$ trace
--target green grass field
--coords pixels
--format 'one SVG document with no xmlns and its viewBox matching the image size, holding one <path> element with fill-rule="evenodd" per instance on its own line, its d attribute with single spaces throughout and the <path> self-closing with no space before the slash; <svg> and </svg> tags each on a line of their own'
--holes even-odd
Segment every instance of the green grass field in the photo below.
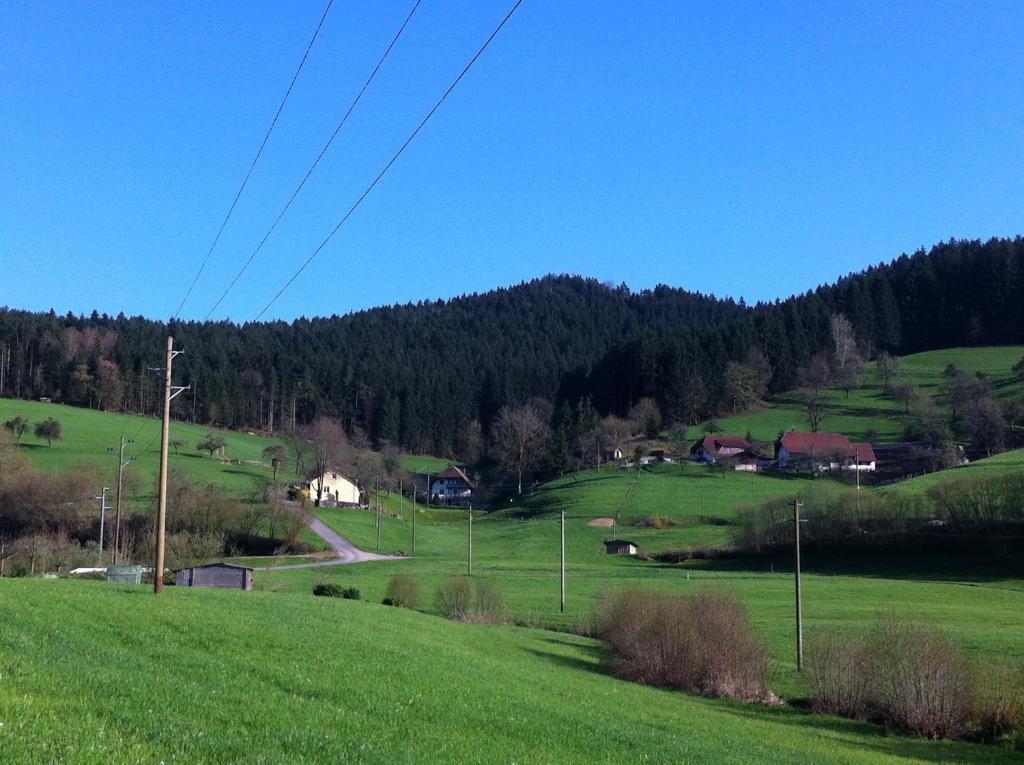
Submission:
<svg viewBox="0 0 1024 765">
<path fill-rule="evenodd" d="M 727 763 L 1011 763 L 1020 759 L 1007 749 L 958 743 L 917 741 L 885 733 L 877 726 L 806 714 L 791 707 L 770 708 L 714 701 L 616 680 L 602 672 L 596 643 L 581 637 L 522 628 L 457 624 L 419 613 L 367 603 L 278 594 L 171 589 L 158 601 L 145 589 L 90 582 L 2 580 L 0 588 L 0 763 L 192 763 L 233 762 L 487 763 L 704 762 Z"/>
<path fill-rule="evenodd" d="M 635 471 L 608 467 L 563 477 L 524 498 L 474 515 L 473 574 L 498 586 L 514 620 L 559 631 L 448 623 L 435 616 L 434 592 L 447 578 L 467 573 L 467 511 L 417 506 L 385 493 L 380 551 L 412 552 L 412 517 L 416 517 L 416 557 L 349 566 L 258 572 L 254 594 L 170 590 L 161 603 L 140 589 L 86 582 L 0 580 L 0 762 L 198 762 L 203 761 L 512 762 L 697 761 L 720 762 L 1012 762 L 1021 757 L 998 747 L 915 741 L 865 725 L 805 714 L 806 680 L 794 667 L 793 573 L 790 558 L 691 562 L 674 565 L 604 554 L 603 541 L 612 535 L 633 540 L 646 552 L 726 543 L 732 534 L 736 504 L 801 493 L 810 479 L 716 471 L 705 466 L 666 464 Z M 640 585 L 680 593 L 723 587 L 741 598 L 771 651 L 770 684 L 793 705 L 772 709 L 705 700 L 617 681 L 601 672 L 596 643 L 563 632 L 587 623 L 602 589 Z M 804 560 L 804 617 L 809 649 L 821 629 L 863 630 L 893 613 L 939 625 L 976 661 L 1024 661 L 1024 568 L 1015 560 L 921 558 L 817 559 Z M 935 386 L 946 363 L 991 374 L 1001 395 L 1018 395 L 1017 383 L 1002 382 L 1024 349 L 959 349 L 904 358 L 902 370 L 924 389 Z M 58 408 L 69 413 L 66 442 L 25 452 L 43 468 L 59 470 L 119 434 L 118 416 Z M 858 439 L 871 430 L 898 438 L 898 409 L 868 383 L 849 397 L 831 391 L 835 419 L 823 424 Z M 998 475 L 1024 469 L 1024 449 L 872 491 L 924 492 L 933 483 L 965 475 Z M 323 507 L 318 517 L 363 550 L 376 548 L 375 517 L 367 511 Z M 727 431 L 773 440 L 781 422 L 800 412 L 785 400 L 774 408 L 722 421 Z M 378 606 L 390 577 L 396 572 L 413 572 L 424 586 L 423 614 Z M 232 466 L 253 470 L 249 478 L 231 472 L 219 480 L 237 492 L 270 469 L 181 456 L 176 461 L 212 479 Z M 317 581 L 359 587 L 363 603 L 314 598 L 309 594 Z M 566 511 L 567 609 L 559 611 L 559 514 Z M 227 452 L 259 459 L 263 440 L 234 433 Z M 17 406 L 35 407 L 28 419 L 42 419 L 53 406 L 0 400 L 2 420 Z M 845 488 L 830 478 L 814 481 L 818 502 Z M 406 466 L 424 472 L 448 463 L 414 456 Z M 640 523 L 649 517 L 671 521 L 660 530 Z M 615 529 L 588 525 L 597 518 L 615 518 Z M 71 440 L 72 424 L 84 434 Z"/>
<path fill-rule="evenodd" d="M 1012 366 L 1024 356 L 1024 346 L 1004 346 L 1000 347 L 956 348 L 925 352 L 902 357 L 899 362 L 898 377 L 916 386 L 926 395 L 937 397 L 944 367 L 951 362 L 970 375 L 979 372 L 991 377 L 996 396 L 1004 399 L 1024 395 L 1024 385 L 1014 378 Z M 882 393 L 873 365 L 869 364 L 861 385 L 851 391 L 849 396 L 839 389 L 825 390 L 826 416 L 820 427 L 822 431 L 843 433 L 852 440 L 865 441 L 873 433 L 878 441 L 898 441 L 903 439 L 902 406 Z M 723 433 L 743 435 L 749 432 L 756 440 L 774 441 L 780 432 L 790 430 L 804 431 L 809 429 L 799 395 L 794 393 L 781 396 L 773 403 L 759 410 L 717 419 Z M 939 410 L 944 411 L 946 407 L 939 403 Z"/>
<path fill-rule="evenodd" d="M 0 423 L 18 415 L 34 423 L 52 417 L 61 422 L 64 437 L 48 448 L 46 442 L 35 438 L 30 429 L 22 438 L 22 452 L 35 466 L 48 471 L 60 471 L 79 465 L 92 465 L 109 476 L 110 486 L 116 485 L 118 439 L 122 436 L 135 442 L 126 448 L 125 455 L 136 459 L 131 469 L 139 471 L 142 495 L 150 495 L 155 485 L 159 462 L 160 424 L 159 419 L 112 413 L 60 405 L 0 398 Z M 215 431 L 227 441 L 225 452 L 228 463 L 196 450 L 196 445 L 211 429 L 186 423 L 171 422 L 170 438 L 186 441 L 179 453 L 169 452 L 169 466 L 183 471 L 197 483 L 214 483 L 240 497 L 272 479 L 272 470 L 263 460 L 262 449 L 279 441 L 232 431 Z M 279 470 L 279 480 L 294 477 Z"/>
</svg>

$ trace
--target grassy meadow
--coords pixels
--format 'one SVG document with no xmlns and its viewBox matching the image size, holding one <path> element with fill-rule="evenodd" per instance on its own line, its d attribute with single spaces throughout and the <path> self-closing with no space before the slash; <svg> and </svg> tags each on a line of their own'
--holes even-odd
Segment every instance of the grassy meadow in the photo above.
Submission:
<svg viewBox="0 0 1024 765">
<path fill-rule="evenodd" d="M 991 378 L 996 396 L 1004 399 L 1024 394 L 1024 385 L 1015 379 L 1011 367 L 1024 356 L 1024 346 L 1002 346 L 998 347 L 956 348 L 918 353 L 900 358 L 896 377 L 917 386 L 925 396 L 938 396 L 944 369 L 950 362 L 969 374 L 981 373 Z M 853 441 L 899 441 L 903 439 L 902 405 L 884 395 L 873 365 L 869 364 L 860 385 L 848 394 L 837 388 L 822 390 L 826 414 L 819 430 L 844 433 Z M 809 429 L 805 413 L 798 393 L 781 395 L 770 405 L 758 410 L 717 419 L 724 433 L 743 435 L 749 432 L 755 439 L 768 442 L 774 441 L 780 432 L 791 430 L 805 431 Z M 936 401 L 939 412 L 948 411 L 944 404 Z"/>
<path fill-rule="evenodd" d="M 435 591 L 448 578 L 467 574 L 468 511 L 421 506 L 384 492 L 380 552 L 410 554 L 416 518 L 416 556 L 349 566 L 258 571 L 253 593 L 169 589 L 159 602 L 146 589 L 87 582 L 0 579 L 0 762 L 552 762 L 943 762 L 994 763 L 1020 761 L 1020 754 L 999 747 L 911 740 L 873 725 L 805 713 L 808 679 L 795 670 L 792 561 L 788 556 L 751 560 L 699 560 L 675 565 L 605 554 L 603 542 L 611 536 L 633 540 L 646 552 L 727 544 L 734 530 L 736 504 L 799 494 L 812 482 L 808 478 L 741 473 L 688 464 L 663 464 L 636 471 L 606 466 L 553 480 L 527 496 L 473 515 L 473 576 L 496 584 L 517 627 L 452 624 L 436 616 Z M 684 594 L 724 588 L 747 605 L 753 625 L 770 647 L 770 685 L 790 704 L 776 709 L 708 700 L 619 681 L 603 672 L 597 643 L 569 632 L 586 627 L 602 590 L 636 585 Z M 973 662 L 1024 661 L 1024 568 L 1019 561 L 975 558 L 808 558 L 804 558 L 804 622 L 809 654 L 821 630 L 863 631 L 892 614 L 930 621 L 951 636 Z M 65 440 L 48 449 L 27 437 L 25 454 L 43 469 L 56 470 L 105 455 L 121 433 L 148 426 L 156 449 L 157 421 L 0 399 L 0 420 L 19 413 L 34 422 L 52 414 L 65 424 Z M 882 395 L 869 376 L 851 395 L 829 391 L 832 413 L 822 426 L 856 437 L 900 438 L 899 406 Z M 933 394 L 946 363 L 991 374 L 1000 395 L 1020 394 L 1008 371 L 1024 348 L 921 353 L 901 360 L 901 374 Z M 269 477 L 269 467 L 257 463 L 269 439 L 225 432 L 232 464 L 184 454 L 170 459 L 201 481 L 214 481 L 239 494 Z M 805 428 L 798 405 L 786 397 L 772 408 L 720 421 L 724 431 L 773 440 L 780 428 Z M 965 475 L 999 475 L 1024 469 L 1024 450 L 1020 450 L 868 492 L 924 492 L 934 483 Z M 316 512 L 325 523 L 364 551 L 378 547 L 374 513 L 324 507 Z M 390 577 L 399 572 L 414 573 L 424 588 L 418 612 L 379 606 Z M 358 587 L 361 602 L 313 598 L 311 588 L 322 581 Z M 566 515 L 567 608 L 559 610 L 559 516 Z M 848 487 L 828 477 L 815 481 L 814 500 L 825 502 Z M 410 469 L 436 471 L 448 462 L 420 455 L 405 458 Z M 175 423 L 173 433 L 193 445 L 208 431 Z M 140 468 L 155 472 L 156 452 L 140 449 Z M 299 558 L 245 560 L 263 566 L 301 562 Z M 614 519 L 614 528 L 592 524 L 598 519 Z"/>
<path fill-rule="evenodd" d="M 21 442 L 22 453 L 36 466 L 46 471 L 59 471 L 82 465 L 92 466 L 109 475 L 110 486 L 115 486 L 119 441 L 121 435 L 134 442 L 126 447 L 125 457 L 136 459 L 130 469 L 138 474 L 141 496 L 148 497 L 153 491 L 158 473 L 161 424 L 159 419 L 99 411 L 56 404 L 0 398 L 0 423 L 19 415 L 31 423 Z M 169 452 L 169 467 L 181 470 L 197 483 L 215 483 L 236 496 L 243 496 L 272 479 L 272 469 L 263 459 L 262 450 L 281 441 L 234 431 L 219 430 L 173 421 L 169 438 L 183 440 L 185 445 Z M 31 432 L 34 424 L 51 416 L 62 424 L 63 438 L 48 447 L 46 442 L 35 437 Z M 211 432 L 215 432 L 226 440 L 226 461 L 197 450 L 195 445 Z M 279 471 L 279 479 L 294 478 L 285 471 Z"/>
<path fill-rule="evenodd" d="M 887 734 L 877 726 L 804 713 L 789 706 L 774 708 L 708 700 L 617 680 L 603 672 L 596 644 L 587 638 L 532 629 L 454 623 L 424 614 L 367 603 L 289 595 L 170 588 L 160 601 L 143 588 L 57 580 L 2 580 L 0 588 L 0 760 L 5 763 L 197 763 L 202 762 L 521 763 L 706 762 L 746 764 L 777 763 L 1011 763 L 1020 759 L 1007 749 L 960 743 L 923 741 Z"/>
</svg>

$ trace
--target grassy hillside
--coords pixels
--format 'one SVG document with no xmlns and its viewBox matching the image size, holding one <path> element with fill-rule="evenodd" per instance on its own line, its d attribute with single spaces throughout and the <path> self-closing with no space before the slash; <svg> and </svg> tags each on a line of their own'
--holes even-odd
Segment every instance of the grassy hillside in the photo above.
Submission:
<svg viewBox="0 0 1024 765">
<path fill-rule="evenodd" d="M 899 359 L 898 378 L 916 386 L 926 395 L 937 396 L 943 371 L 950 362 L 969 374 L 979 372 L 989 376 L 998 397 L 1005 398 L 1024 395 L 1024 385 L 1015 379 L 1011 367 L 1024 356 L 1024 346 L 1004 346 L 1000 347 L 956 348 L 914 354 Z M 902 405 L 883 394 L 873 366 L 869 365 L 859 387 L 851 391 L 849 396 L 837 388 L 822 391 L 826 402 L 826 418 L 819 428 L 823 431 L 840 432 L 855 440 L 867 440 L 894 441 L 903 440 Z M 799 394 L 782 395 L 776 402 L 760 410 L 717 419 L 723 433 L 742 435 L 750 432 L 756 440 L 774 441 L 780 431 L 809 429 Z M 939 410 L 944 412 L 945 406 L 939 403 Z"/>
<path fill-rule="evenodd" d="M 707 700 L 619 681 L 602 673 L 595 644 L 587 639 L 526 629 L 457 624 L 421 614 L 364 603 L 284 595 L 170 589 L 159 602 L 143 589 L 84 582 L 4 580 L 0 586 L 0 761 L 14 765 L 60 761 L 80 763 L 317 762 L 413 763 L 484 762 L 585 763 L 626 761 L 748 763 L 1014 762 L 1013 753 L 993 747 L 912 740 L 885 734 L 876 726 L 805 714 L 790 708 L 767 708 Z"/>
<path fill-rule="evenodd" d="M 996 476 L 1024 472 L 1024 449 L 1017 449 L 972 462 L 963 466 L 920 476 L 886 487 L 881 491 L 901 491 L 913 493 L 922 493 L 935 484 L 964 477 L 979 477 Z"/>
<path fill-rule="evenodd" d="M 49 417 L 57 419 L 63 427 L 63 439 L 50 446 L 31 434 L 32 425 L 22 439 L 22 452 L 39 468 L 50 471 L 60 471 L 82 463 L 96 466 L 110 476 L 111 486 L 116 479 L 119 436 L 135 441 L 125 450 L 125 456 L 137 459 L 133 466 L 140 474 L 142 491 L 147 494 L 153 490 L 158 470 L 161 426 L 159 419 L 112 413 L 55 404 L 0 398 L 0 423 L 18 415 L 33 424 Z M 182 470 L 198 483 L 214 482 L 239 496 L 272 479 L 272 469 L 263 461 L 262 450 L 280 441 L 229 431 L 215 431 L 227 441 L 225 453 L 230 462 L 224 462 L 196 449 L 196 445 L 211 429 L 186 423 L 172 422 L 170 438 L 186 441 L 179 453 L 169 452 L 169 466 Z"/>
</svg>

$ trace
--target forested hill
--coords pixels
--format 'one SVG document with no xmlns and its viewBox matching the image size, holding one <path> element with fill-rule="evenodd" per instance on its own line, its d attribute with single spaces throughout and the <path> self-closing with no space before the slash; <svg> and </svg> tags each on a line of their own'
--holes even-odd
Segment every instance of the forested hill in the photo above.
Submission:
<svg viewBox="0 0 1024 765">
<path fill-rule="evenodd" d="M 175 379 L 196 389 L 174 401 L 175 416 L 234 427 L 281 428 L 324 414 L 340 417 L 351 432 L 421 450 L 443 453 L 458 451 L 468 423 L 478 419 L 486 426 L 503 404 L 537 396 L 552 397 L 567 370 L 590 367 L 619 342 L 643 332 L 686 326 L 712 327 L 733 321 L 748 312 L 734 302 L 665 287 L 637 293 L 577 277 L 553 276 L 479 295 L 368 310 L 343 316 L 238 326 L 227 322 L 177 323 L 172 327 L 177 346 L 187 350 L 175 363 Z M 74 404 L 149 413 L 157 411 L 157 381 L 147 368 L 161 365 L 167 325 L 142 318 L 41 314 L 2 309 L 0 313 L 0 351 L 11 349 L 2 394 L 30 398 L 47 397 Z"/>
<path fill-rule="evenodd" d="M 623 412 L 643 396 L 656 399 L 666 419 L 695 422 L 743 404 L 740 398 L 793 388 L 822 351 L 835 345 L 835 317 L 845 316 L 860 356 L 912 352 L 951 346 L 1024 342 L 1024 239 L 951 242 L 842 278 L 836 283 L 796 297 L 752 307 L 667 287 L 637 293 L 577 277 L 549 277 L 480 295 L 369 310 L 343 316 L 261 324 L 179 323 L 170 328 L 186 354 L 176 361 L 176 379 L 195 388 L 175 401 L 175 416 L 205 423 L 276 430 L 323 415 L 340 417 L 352 436 L 440 454 L 467 454 L 502 406 L 537 397 L 549 399 L 559 411 L 589 398 L 600 413 Z M 167 325 L 142 318 L 81 317 L 0 310 L 1 394 L 30 398 L 47 397 L 73 404 L 148 413 L 157 409 L 157 381 L 148 368 L 161 365 Z"/>
<path fill-rule="evenodd" d="M 854 356 L 862 361 L 884 352 L 899 355 L 957 346 L 1012 344 L 1024 341 L 1024 238 L 951 242 L 839 279 L 836 283 L 783 301 L 756 305 L 747 316 L 712 330 L 697 327 L 657 333 L 644 333 L 617 346 L 585 376 L 568 381 L 562 390 L 564 398 L 590 397 L 600 412 L 624 412 L 642 396 L 656 399 L 666 419 L 692 422 L 743 406 L 744 401 L 806 385 L 826 350 L 831 354 L 836 347 L 835 317 L 845 317 L 857 347 Z"/>
</svg>

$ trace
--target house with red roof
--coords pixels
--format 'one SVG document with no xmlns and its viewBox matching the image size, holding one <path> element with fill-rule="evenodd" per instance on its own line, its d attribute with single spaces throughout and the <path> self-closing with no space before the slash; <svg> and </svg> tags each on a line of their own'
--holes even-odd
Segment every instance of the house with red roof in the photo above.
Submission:
<svg viewBox="0 0 1024 765">
<path fill-rule="evenodd" d="M 693 458 L 698 461 L 702 461 L 713 465 L 719 460 L 729 458 L 737 458 L 744 454 L 752 452 L 752 445 L 747 439 L 737 436 L 709 434 L 694 444 L 690 451 Z"/>
<path fill-rule="evenodd" d="M 876 457 L 870 444 L 862 443 L 851 443 L 845 435 L 834 433 L 812 433 L 791 431 L 784 434 L 778 443 L 776 452 L 778 467 L 782 469 L 831 470 L 839 469 L 865 471 L 871 472 L 876 470 Z"/>
<path fill-rule="evenodd" d="M 430 491 L 432 499 L 442 505 L 465 506 L 471 505 L 475 486 L 462 469 L 455 465 L 449 465 L 446 469 L 438 474 L 431 483 Z"/>
</svg>

